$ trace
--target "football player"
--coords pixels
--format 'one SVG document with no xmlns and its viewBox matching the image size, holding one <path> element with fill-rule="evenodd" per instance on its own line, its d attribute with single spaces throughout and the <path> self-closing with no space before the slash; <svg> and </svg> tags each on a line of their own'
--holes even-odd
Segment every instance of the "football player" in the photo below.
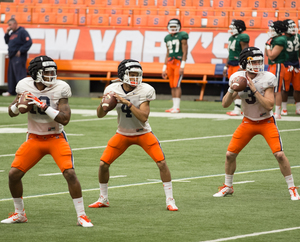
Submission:
<svg viewBox="0 0 300 242">
<path fill-rule="evenodd" d="M 238 60 L 240 52 L 245 48 L 249 46 L 249 44 L 250 38 L 248 34 L 242 33 L 246 30 L 246 26 L 243 20 L 233 20 L 230 25 L 229 27 L 229 31 L 227 32 L 231 33 L 231 35 L 228 41 L 228 50 L 229 54 L 227 59 L 226 64 L 224 67 L 223 74 L 226 77 L 230 78 L 232 74 L 241 69 L 238 63 Z M 234 105 L 234 110 L 226 113 L 227 115 L 234 116 L 238 116 L 242 115 L 241 108 L 241 100 L 238 96 L 234 101 L 235 107 Z"/>
<path fill-rule="evenodd" d="M 30 104 L 34 106 L 28 114 L 28 132 L 26 141 L 20 147 L 17 151 L 13 160 L 9 174 L 9 187 L 14 201 L 15 211 L 10 217 L 1 221 L 1 223 L 22 223 L 27 222 L 22 195 L 23 197 L 22 177 L 47 154 L 51 155 L 60 169 L 68 184 L 70 194 L 72 198 L 77 214 L 78 225 L 85 227 L 93 227 L 93 225 L 85 213 L 82 195 L 81 187 L 74 170 L 73 157 L 63 126 L 68 124 L 71 114 L 70 107 L 68 103 L 68 99 L 71 95 L 71 90 L 69 85 L 63 81 L 57 79 L 56 73 L 57 69 L 56 63 L 49 56 L 39 56 L 30 61 L 28 70 L 31 77 L 27 77 L 19 81 L 16 87 L 17 96 L 9 107 L 9 115 L 14 118 L 20 114 L 17 105 L 20 94 L 26 91 L 31 93 L 27 95 Z"/>
<path fill-rule="evenodd" d="M 287 182 L 288 188 L 290 194 L 291 200 L 300 200 L 299 195 L 295 186 L 291 170 L 290 164 L 284 153 L 280 136 L 272 110 L 274 105 L 274 88 L 277 84 L 277 79 L 273 73 L 264 71 L 264 59 L 262 51 L 255 47 L 248 47 L 243 50 L 239 57 L 239 63 L 245 71 L 239 71 L 233 74 L 228 82 L 230 86 L 222 101 L 223 108 L 229 107 L 237 95 L 242 99 L 242 104 L 244 116 L 243 120 L 234 133 L 230 142 L 226 153 L 225 168 L 225 182 L 218 192 L 213 195 L 215 197 L 223 197 L 234 192 L 233 187 L 233 177 L 236 167 L 236 159 L 238 155 L 254 136 L 261 135 L 264 137 L 278 162 L 282 174 Z M 235 92 L 231 87 L 232 80 L 239 75 L 247 78 L 248 82 L 248 86 L 244 91 Z"/>
<path fill-rule="evenodd" d="M 283 35 L 288 29 L 287 25 L 282 21 L 274 21 L 269 27 L 269 31 L 268 33 L 270 37 L 265 45 L 265 52 L 268 58 L 268 63 L 269 65 L 268 70 L 276 76 L 277 80 L 277 84 L 275 90 L 275 111 L 274 115 L 276 119 L 281 119 L 281 111 L 280 113 L 281 108 L 282 98 L 281 94 L 282 84 L 283 78 L 285 74 L 285 68 L 284 64 L 288 59 L 288 52 L 286 51 L 287 47 L 287 41 L 286 36 Z"/>
<path fill-rule="evenodd" d="M 120 82 L 113 83 L 106 87 L 104 91 L 104 97 L 109 93 L 115 93 L 114 95 L 118 101 L 116 108 L 118 116 L 118 128 L 116 133 L 108 142 L 107 146 L 100 159 L 99 175 L 100 195 L 98 200 L 94 203 L 89 205 L 90 208 L 109 207 L 108 193 L 109 167 L 128 147 L 135 144 L 141 146 L 146 152 L 156 163 L 159 169 L 166 197 L 166 206 L 169 211 L 178 211 L 173 195 L 171 176 L 169 169 L 166 163 L 164 154 L 158 140 L 152 131 L 148 121 L 150 110 L 149 102 L 156 98 L 156 94 L 154 88 L 148 84 L 142 82 L 142 67 L 138 61 L 130 59 L 125 59 L 118 65 L 118 75 Z M 101 103 L 97 109 L 97 117 L 102 118 L 108 113 L 103 110 Z"/>
<path fill-rule="evenodd" d="M 285 34 L 287 38 L 287 48 L 286 50 L 288 54 L 289 59 L 284 64 L 286 69 L 285 74 L 283 79 L 282 102 L 282 106 L 281 115 L 287 115 L 287 108 L 288 94 L 290 87 L 291 82 L 294 90 L 293 94 L 296 105 L 296 114 L 300 116 L 300 84 L 299 61 L 299 54 L 300 36 L 298 33 L 298 29 L 296 24 L 292 19 L 288 19 L 283 21 L 288 27 L 288 29 Z"/>
<path fill-rule="evenodd" d="M 187 57 L 188 44 L 187 41 L 189 37 L 187 32 L 180 31 L 181 27 L 181 23 L 179 19 L 172 19 L 168 22 L 168 26 L 167 26 L 169 34 L 163 39 L 166 44 L 167 50 L 165 61 L 162 72 L 162 77 L 165 79 L 169 78 L 169 83 L 170 85 L 173 104 L 173 107 L 165 111 L 167 112 L 174 113 L 180 113 L 180 104 L 182 91 L 181 90 L 181 82 L 183 77 L 185 65 Z"/>
</svg>

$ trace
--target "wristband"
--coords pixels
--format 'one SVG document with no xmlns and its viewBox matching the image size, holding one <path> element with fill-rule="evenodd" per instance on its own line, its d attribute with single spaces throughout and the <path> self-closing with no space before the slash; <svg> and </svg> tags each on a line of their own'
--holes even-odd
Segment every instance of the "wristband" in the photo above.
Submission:
<svg viewBox="0 0 300 242">
<path fill-rule="evenodd" d="M 265 48 L 268 50 L 272 49 L 271 48 L 271 46 L 269 45 L 265 45 Z"/>
<path fill-rule="evenodd" d="M 19 111 L 17 105 L 16 107 L 17 103 L 16 103 L 14 104 L 10 107 L 11 111 L 15 114 L 19 114 Z"/>
<path fill-rule="evenodd" d="M 59 113 L 59 111 L 54 109 L 53 108 L 48 106 L 48 107 L 45 111 L 45 112 L 50 118 L 54 120 Z"/>
<path fill-rule="evenodd" d="M 229 87 L 228 90 L 229 93 L 233 94 L 234 92 L 234 90 Z"/>
<path fill-rule="evenodd" d="M 128 106 L 129 110 L 131 108 L 133 104 L 130 102 Z"/>
<path fill-rule="evenodd" d="M 229 68 L 226 66 L 224 66 L 223 70 L 227 70 Z"/>
<path fill-rule="evenodd" d="M 258 90 L 257 89 L 254 93 L 253 91 L 253 95 L 255 95 Z"/>
<path fill-rule="evenodd" d="M 165 72 L 167 68 L 167 65 L 165 64 L 164 63 L 162 71 Z"/>
<path fill-rule="evenodd" d="M 184 68 L 186 63 L 186 61 L 182 61 L 180 67 L 180 68 Z"/>
</svg>

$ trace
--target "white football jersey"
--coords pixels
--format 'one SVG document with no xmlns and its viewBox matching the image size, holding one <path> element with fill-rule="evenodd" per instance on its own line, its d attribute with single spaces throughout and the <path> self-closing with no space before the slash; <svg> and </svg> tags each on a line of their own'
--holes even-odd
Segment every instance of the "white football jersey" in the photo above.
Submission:
<svg viewBox="0 0 300 242">
<path fill-rule="evenodd" d="M 63 98 L 67 98 L 71 97 L 71 90 L 69 85 L 65 82 L 61 80 L 57 80 L 55 84 L 51 87 L 47 87 L 41 91 L 36 88 L 34 84 L 34 80 L 30 77 L 26 77 L 18 82 L 16 89 L 16 93 L 20 94 L 25 91 L 28 91 L 34 95 L 49 106 L 58 111 L 58 106 L 59 100 Z M 63 125 L 53 120 L 42 110 L 35 105 L 34 104 L 32 110 L 28 114 L 28 133 L 33 133 L 38 135 L 57 134 L 63 132 Z"/>
<path fill-rule="evenodd" d="M 245 118 L 246 117 L 252 120 L 256 121 L 266 119 L 272 116 L 274 111 L 270 111 L 264 108 L 256 99 L 249 87 L 248 87 L 243 91 L 238 92 L 238 95 L 241 97 L 242 101 L 242 107 Z M 264 71 L 265 72 L 258 73 L 256 77 L 252 80 L 255 86 L 257 91 L 263 96 L 264 96 L 265 90 L 268 88 L 273 88 L 277 86 L 277 83 L 275 75 L 270 72 Z M 230 86 L 232 81 L 235 77 L 239 76 L 243 76 L 246 77 L 246 71 L 239 71 L 230 76 L 229 84 Z"/>
<path fill-rule="evenodd" d="M 144 123 L 140 121 L 131 113 L 130 109 L 128 109 L 127 105 L 121 103 L 117 103 L 116 109 L 118 114 L 118 127 L 117 132 L 123 135 L 130 136 L 139 135 L 151 132 L 151 128 L 148 122 L 148 120 Z M 155 100 L 156 96 L 155 91 L 153 87 L 146 83 L 142 83 L 137 86 L 133 91 L 127 93 L 123 88 L 123 82 L 118 82 L 108 85 L 104 91 L 104 94 L 108 93 L 112 91 L 120 96 L 125 99 L 129 100 L 134 106 L 138 108 L 143 102 Z"/>
</svg>

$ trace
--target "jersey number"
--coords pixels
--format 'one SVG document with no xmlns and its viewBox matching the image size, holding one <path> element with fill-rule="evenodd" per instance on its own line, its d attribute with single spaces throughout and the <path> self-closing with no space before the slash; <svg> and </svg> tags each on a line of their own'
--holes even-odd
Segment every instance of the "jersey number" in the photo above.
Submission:
<svg viewBox="0 0 300 242">
<path fill-rule="evenodd" d="M 286 49 L 288 52 L 299 51 L 299 44 L 300 46 L 299 41 L 295 41 L 294 39 L 294 42 L 295 46 L 294 46 L 292 41 L 288 40 L 290 41 L 287 41 L 288 48 Z"/>
<path fill-rule="evenodd" d="M 228 48 L 229 50 L 232 49 L 230 50 L 235 51 L 236 40 L 235 40 L 232 42 L 229 41 L 228 44 Z"/>
<path fill-rule="evenodd" d="M 174 44 L 175 48 L 174 52 L 177 53 L 179 52 L 180 44 L 179 39 L 175 39 L 171 41 L 169 41 L 167 42 L 168 50 L 169 48 L 169 53 L 173 53 L 173 46 Z"/>
<path fill-rule="evenodd" d="M 131 110 L 129 109 L 127 105 L 123 104 L 121 107 L 122 112 L 125 113 L 126 113 L 126 118 L 132 118 Z"/>
<path fill-rule="evenodd" d="M 35 105 L 33 105 L 33 107 L 30 112 L 30 113 L 35 114 L 37 114 L 37 112 L 42 115 L 46 115 L 46 113 Z M 50 99 L 46 96 L 41 96 L 40 95 L 39 100 L 42 101 L 48 105 L 46 106 L 50 106 Z"/>
<path fill-rule="evenodd" d="M 249 104 L 253 104 L 257 101 L 256 100 L 255 96 L 254 96 L 252 91 L 251 91 L 250 87 L 246 87 L 244 91 L 245 92 L 247 93 L 249 98 L 244 100 Z"/>
</svg>

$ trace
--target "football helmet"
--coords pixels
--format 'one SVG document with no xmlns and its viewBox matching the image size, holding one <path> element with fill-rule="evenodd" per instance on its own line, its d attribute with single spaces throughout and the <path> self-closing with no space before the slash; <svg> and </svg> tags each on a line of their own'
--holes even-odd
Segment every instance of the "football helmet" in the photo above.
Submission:
<svg viewBox="0 0 300 242">
<path fill-rule="evenodd" d="M 179 19 L 174 18 L 170 20 L 169 20 L 168 24 L 167 28 L 168 26 L 168 31 L 170 34 L 174 34 L 179 32 L 181 28 L 181 23 Z"/>
<path fill-rule="evenodd" d="M 254 47 L 248 47 L 244 49 L 243 49 L 239 57 L 239 64 L 243 70 L 244 69 L 252 73 L 256 73 L 263 72 L 264 70 L 264 59 L 262 51 L 258 48 Z M 255 61 L 257 63 L 252 63 Z"/>
<path fill-rule="evenodd" d="M 227 31 L 233 35 L 239 34 L 246 30 L 246 26 L 244 21 L 242 20 L 233 20 L 229 26 L 229 31 Z"/>
<path fill-rule="evenodd" d="M 57 68 L 56 64 L 53 60 L 53 59 L 47 56 L 38 56 L 31 60 L 29 64 L 28 71 L 30 75 L 34 80 L 36 82 L 40 82 L 49 87 L 55 84 L 57 76 L 56 74 Z"/>
<path fill-rule="evenodd" d="M 129 59 L 125 59 L 119 64 L 118 69 L 118 76 L 120 80 L 124 83 L 126 83 L 133 87 L 135 87 L 142 83 L 142 77 L 143 73 L 142 68 L 140 64 L 137 60 Z M 139 74 L 136 76 L 131 75 L 132 72 L 137 73 Z"/>
<path fill-rule="evenodd" d="M 268 34 L 270 38 L 275 37 L 281 35 L 287 31 L 288 29 L 288 28 L 287 24 L 282 21 L 274 21 L 274 22 L 270 24 Z"/>
<path fill-rule="evenodd" d="M 293 35 L 298 33 L 298 29 L 296 24 L 293 20 L 289 19 L 284 20 L 283 21 L 288 27 L 288 28 L 286 32 L 288 34 L 289 34 Z"/>
</svg>

